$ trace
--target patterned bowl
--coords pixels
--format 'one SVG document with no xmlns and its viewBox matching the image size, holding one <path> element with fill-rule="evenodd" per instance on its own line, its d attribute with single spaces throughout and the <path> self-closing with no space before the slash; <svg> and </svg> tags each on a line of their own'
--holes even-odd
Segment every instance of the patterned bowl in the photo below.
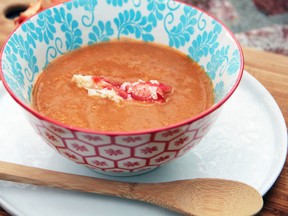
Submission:
<svg viewBox="0 0 288 216">
<path fill-rule="evenodd" d="M 137 0 L 76 0 L 52 7 L 34 16 L 16 29 L 10 36 L 2 49 L 1 56 L 1 74 L 3 83 L 8 92 L 23 109 L 36 132 L 52 147 L 62 155 L 75 162 L 89 167 L 97 171 L 112 175 L 134 175 L 151 170 L 181 157 L 196 145 L 212 126 L 220 112 L 222 106 L 233 93 L 240 82 L 243 72 L 243 58 L 241 48 L 232 33 L 222 24 L 204 12 L 192 6 L 170 0 L 149 0 L 145 1 Z M 199 63 L 205 70 L 213 82 L 215 93 L 215 104 L 209 109 L 199 115 L 168 127 L 138 132 L 122 133 L 106 133 L 77 128 L 57 122 L 38 113 L 30 107 L 31 99 L 31 93 L 36 76 L 55 58 L 67 52 L 83 46 L 103 41 L 107 41 L 124 37 L 168 45 L 179 50 Z"/>
</svg>

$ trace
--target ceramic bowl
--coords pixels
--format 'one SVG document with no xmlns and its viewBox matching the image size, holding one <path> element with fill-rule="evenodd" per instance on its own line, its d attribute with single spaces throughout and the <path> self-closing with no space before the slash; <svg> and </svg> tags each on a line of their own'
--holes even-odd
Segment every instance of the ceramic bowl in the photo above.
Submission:
<svg viewBox="0 0 288 216">
<path fill-rule="evenodd" d="M 8 92 L 23 109 L 28 119 L 35 130 L 43 139 L 47 143 L 62 155 L 75 162 L 89 167 L 97 171 L 112 175 L 134 175 L 148 171 L 168 163 L 180 157 L 197 145 L 213 125 L 221 110 L 222 106 L 233 93 L 240 82 L 243 72 L 243 58 L 241 49 L 233 34 L 222 24 L 206 13 L 192 6 L 172 1 L 150 0 L 146 1 L 136 0 L 77 0 L 52 7 L 34 16 L 16 29 L 10 36 L 2 48 L 1 57 L 1 74 L 3 83 Z M 43 116 L 31 108 L 31 94 L 36 78 L 48 64 L 56 58 L 70 51 L 90 44 L 122 38 L 122 37 L 135 39 L 147 42 L 153 42 L 170 46 L 182 52 L 196 61 L 201 65 L 212 80 L 215 91 L 215 104 L 209 109 L 199 115 L 170 126 L 146 131 L 117 133 L 93 131 L 69 126 Z"/>
</svg>

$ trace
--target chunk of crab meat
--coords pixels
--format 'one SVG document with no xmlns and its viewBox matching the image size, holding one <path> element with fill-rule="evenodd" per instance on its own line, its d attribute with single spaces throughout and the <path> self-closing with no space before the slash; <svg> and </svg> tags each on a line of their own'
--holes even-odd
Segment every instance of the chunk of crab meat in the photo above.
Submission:
<svg viewBox="0 0 288 216">
<path fill-rule="evenodd" d="M 104 78 L 99 77 L 91 76 L 73 75 L 72 80 L 79 88 L 83 88 L 87 90 L 89 96 L 98 96 L 102 98 L 106 98 L 116 102 L 117 103 L 119 103 L 128 97 L 126 93 L 122 91 L 120 93 L 119 88 L 118 88 L 109 83 L 104 80 Z"/>
<path fill-rule="evenodd" d="M 128 82 L 120 83 L 106 79 L 106 78 L 98 76 L 90 76 L 74 75 L 72 79 L 76 84 L 79 88 L 84 88 L 88 91 L 88 95 L 94 95 L 99 96 L 103 98 L 107 98 L 116 102 L 119 102 L 123 100 L 132 100 L 146 102 L 165 102 L 168 94 L 172 92 L 172 88 L 170 86 L 162 84 L 155 80 L 151 80 L 147 82 L 140 80 L 136 82 Z"/>
<path fill-rule="evenodd" d="M 121 88 L 127 92 L 131 97 L 132 99 L 140 101 L 144 101 L 151 102 L 156 101 L 161 102 L 165 102 L 165 96 L 171 92 L 172 88 L 169 86 L 162 84 L 155 80 L 151 80 L 147 82 L 146 82 L 142 80 L 137 81 L 139 82 L 129 83 L 131 82 L 126 82 L 121 85 Z"/>
</svg>

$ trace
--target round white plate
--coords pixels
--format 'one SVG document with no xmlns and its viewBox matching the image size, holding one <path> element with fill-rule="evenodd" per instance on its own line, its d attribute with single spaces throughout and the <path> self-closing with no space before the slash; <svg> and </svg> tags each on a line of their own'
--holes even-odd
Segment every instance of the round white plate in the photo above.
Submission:
<svg viewBox="0 0 288 216">
<path fill-rule="evenodd" d="M 111 177 L 100 174 L 78 165 L 59 155 L 39 138 L 30 126 L 19 106 L 14 102 L 6 92 L 1 84 L 0 88 L 0 160 L 50 169 L 66 172 L 117 180 L 141 182 L 157 182 L 191 178 L 211 177 L 237 180 L 255 187 L 263 196 L 274 183 L 283 167 L 287 152 L 287 133 L 284 119 L 275 101 L 265 88 L 252 76 L 245 72 L 243 79 L 238 89 L 225 106 L 215 126 L 198 146 L 186 155 L 172 163 L 145 174 L 132 177 Z M 92 215 L 111 216 L 116 216 L 178 215 L 165 209 L 144 203 L 117 198 L 84 193 L 59 190 L 0 181 L 0 202 L 4 208 L 14 215 L 28 216 L 67 216 L 88 216 Z"/>
</svg>

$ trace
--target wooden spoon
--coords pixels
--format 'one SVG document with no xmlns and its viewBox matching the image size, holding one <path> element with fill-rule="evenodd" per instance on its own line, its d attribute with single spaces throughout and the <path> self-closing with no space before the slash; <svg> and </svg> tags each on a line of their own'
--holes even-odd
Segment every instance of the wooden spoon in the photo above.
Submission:
<svg viewBox="0 0 288 216">
<path fill-rule="evenodd" d="M 29 184 L 86 192 L 120 197 L 152 203 L 185 215 L 204 215 L 210 216 L 219 215 L 223 216 L 227 215 L 231 216 L 236 215 L 253 215 L 259 212 L 263 205 L 262 197 L 257 191 L 246 184 L 234 181 L 219 179 L 209 179 L 205 178 L 199 179 L 183 180 L 161 183 L 132 183 L 93 178 L 85 176 L 70 174 L 53 171 L 5 162 L 0 162 L 0 179 L 10 181 Z"/>
</svg>

